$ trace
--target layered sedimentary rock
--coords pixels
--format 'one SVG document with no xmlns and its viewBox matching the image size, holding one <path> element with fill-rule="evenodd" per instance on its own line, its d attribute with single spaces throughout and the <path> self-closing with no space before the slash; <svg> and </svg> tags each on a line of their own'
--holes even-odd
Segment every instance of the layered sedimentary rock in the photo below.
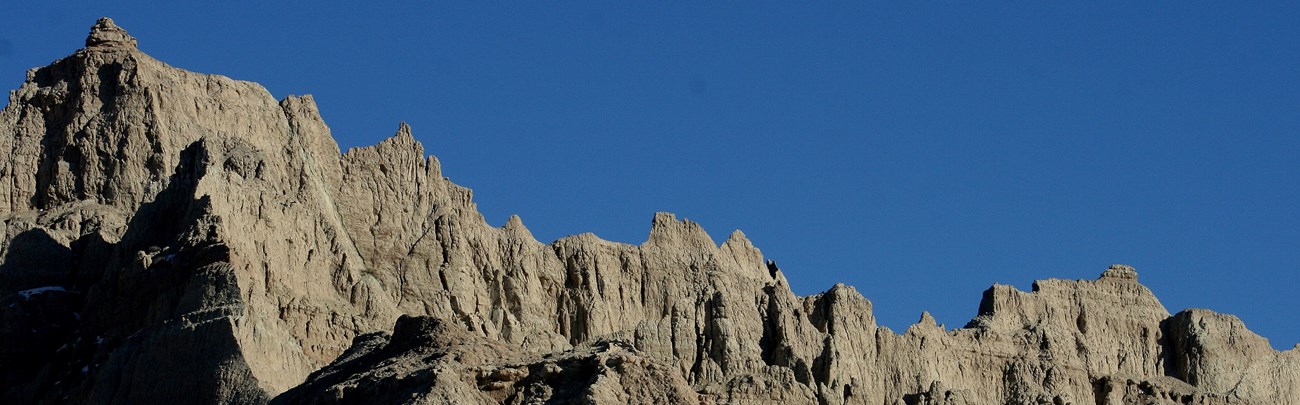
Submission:
<svg viewBox="0 0 1300 405">
<path fill-rule="evenodd" d="M 515 217 L 494 228 L 478 213 L 469 190 L 449 182 L 406 125 L 380 144 L 341 153 L 309 95 L 278 100 L 255 84 L 175 69 L 139 51 L 136 40 L 106 18 L 94 25 L 83 49 L 46 67 L 33 69 L 0 116 L 0 194 L 0 300 L 0 394 L 5 403 L 262 403 L 539 403 L 543 402 L 913 404 L 1300 403 L 1300 359 L 1294 350 L 1277 352 L 1233 317 L 1192 309 L 1171 316 L 1128 266 L 1111 266 L 1096 280 L 1042 280 L 1029 293 L 998 285 L 985 292 L 978 316 L 962 329 L 945 329 L 927 315 L 900 334 L 876 325 L 869 301 L 847 285 L 805 298 L 792 294 L 783 272 L 738 231 L 719 245 L 697 224 L 664 213 L 654 214 L 648 239 L 639 245 L 608 242 L 586 233 L 543 244 Z"/>
</svg>

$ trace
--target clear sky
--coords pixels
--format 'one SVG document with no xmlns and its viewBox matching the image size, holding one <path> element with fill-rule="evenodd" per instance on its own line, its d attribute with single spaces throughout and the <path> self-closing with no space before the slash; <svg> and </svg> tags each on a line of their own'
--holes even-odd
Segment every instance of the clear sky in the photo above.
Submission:
<svg viewBox="0 0 1300 405">
<path fill-rule="evenodd" d="M 194 5 L 132 5 L 120 1 L 74 2 L 5 3 L 0 19 L 0 88 L 16 89 L 29 67 L 42 66 L 79 48 L 95 17 L 110 16 L 140 40 L 141 49 L 177 67 L 262 83 L 276 96 L 312 93 L 343 148 L 377 143 L 406 121 L 453 181 L 473 189 L 482 212 L 496 226 L 516 212 L 543 242 L 589 230 L 609 241 L 644 242 L 654 211 L 669 211 L 703 224 L 720 243 L 733 229 L 741 229 L 785 271 L 797 294 L 812 294 L 844 281 L 873 301 L 881 323 L 900 331 L 927 309 L 950 327 L 961 327 L 975 314 L 982 291 L 997 282 L 1027 289 L 1035 278 L 1094 278 L 1111 263 L 1130 263 L 1171 312 L 1197 306 L 1237 315 L 1280 348 L 1300 343 L 1300 130 L 1300 2 L 793 2 L 643 2 L 652 4 L 517 2 L 462 6 L 416 2 L 365 8 L 304 2 L 180 2 Z"/>
</svg>

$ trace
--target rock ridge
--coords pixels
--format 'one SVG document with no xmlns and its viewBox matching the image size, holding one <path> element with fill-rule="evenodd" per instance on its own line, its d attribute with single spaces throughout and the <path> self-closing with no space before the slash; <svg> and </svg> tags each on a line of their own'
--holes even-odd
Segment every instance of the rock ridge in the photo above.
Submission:
<svg viewBox="0 0 1300 405">
<path fill-rule="evenodd" d="M 1170 314 L 1129 265 L 1111 265 L 1094 280 L 1039 280 L 1029 292 L 998 284 L 983 293 L 977 316 L 962 328 L 947 329 L 927 313 L 900 334 L 877 325 L 870 300 L 843 283 L 812 296 L 796 297 L 781 270 L 738 230 L 718 245 L 700 225 L 670 213 L 654 213 L 646 241 L 638 245 L 610 242 L 585 233 L 548 243 L 538 242 L 517 215 L 498 228 L 487 224 L 468 189 L 448 180 L 405 122 L 380 144 L 341 151 L 310 95 L 275 99 L 260 85 L 176 69 L 143 53 L 126 31 L 105 17 L 94 24 L 83 49 L 46 67 L 33 69 L 0 113 L 0 149 L 11 156 L 0 164 L 0 342 L 0 401 L 8 403 L 425 403 L 916 404 L 1300 404 L 1300 353 L 1275 350 L 1234 317 L 1196 308 Z"/>
</svg>

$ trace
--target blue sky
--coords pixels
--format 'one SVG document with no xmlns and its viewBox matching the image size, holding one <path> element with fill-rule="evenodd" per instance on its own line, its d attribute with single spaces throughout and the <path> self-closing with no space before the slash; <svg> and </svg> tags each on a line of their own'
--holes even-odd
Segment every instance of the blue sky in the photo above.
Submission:
<svg viewBox="0 0 1300 405">
<path fill-rule="evenodd" d="M 542 241 L 588 231 L 617 242 L 642 243 L 654 211 L 669 211 L 703 224 L 719 242 L 739 228 L 784 269 L 797 294 L 813 294 L 843 281 L 873 300 L 882 324 L 901 331 L 926 309 L 952 328 L 973 317 L 982 291 L 995 282 L 1027 289 L 1035 278 L 1095 278 L 1109 263 L 1131 263 L 1171 312 L 1197 306 L 1237 315 L 1281 349 L 1300 342 L 1294 312 L 1300 303 L 1300 67 L 1300 2 L 997 2 L 751 2 L 622 4 L 529 2 L 463 6 L 417 2 L 368 8 L 299 2 L 217 2 L 156 6 L 104 2 L 6 5 L 0 26 L 0 88 L 17 88 L 27 68 L 44 65 L 77 49 L 96 16 L 109 15 L 138 38 L 143 50 L 177 67 L 262 83 L 276 96 L 312 93 L 343 148 L 377 143 L 405 120 L 452 180 L 475 190 L 480 209 L 495 226 L 516 212 Z"/>
</svg>

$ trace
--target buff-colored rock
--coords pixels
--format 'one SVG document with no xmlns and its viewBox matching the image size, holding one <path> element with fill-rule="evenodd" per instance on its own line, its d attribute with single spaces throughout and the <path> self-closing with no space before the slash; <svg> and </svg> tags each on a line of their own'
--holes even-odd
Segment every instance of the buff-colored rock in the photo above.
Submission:
<svg viewBox="0 0 1300 405">
<path fill-rule="evenodd" d="M 1277 352 L 1233 317 L 1193 309 L 1171 316 L 1128 265 L 1112 265 L 1096 280 L 1042 280 L 1029 293 L 997 284 L 984 293 L 978 316 L 963 328 L 948 329 L 926 314 L 900 334 L 877 325 L 868 299 L 844 284 L 808 298 L 793 295 L 784 273 L 737 230 L 719 245 L 699 224 L 665 213 L 653 214 L 647 240 L 638 245 L 609 242 L 587 233 L 545 243 L 536 240 L 518 216 L 498 227 L 487 224 L 466 188 L 449 182 L 406 124 L 378 145 L 340 152 L 310 95 L 277 100 L 255 83 L 178 70 L 141 53 L 133 36 L 103 18 L 92 28 L 84 49 L 29 74 L 0 116 L 0 214 L 0 396 L 0 403 L 115 403 L 455 403 L 996 404 L 1245 403 L 1300 404 L 1300 360 L 1295 350 Z"/>
<path fill-rule="evenodd" d="M 430 404 L 501 403 L 702 404 L 709 402 L 698 395 L 674 368 L 645 356 L 629 343 L 621 340 L 600 340 L 558 355 L 523 355 L 517 347 L 479 336 L 456 324 L 430 317 L 404 317 L 399 319 L 391 335 L 380 333 L 359 336 L 352 348 L 332 364 L 313 374 L 306 383 L 279 396 L 274 402 L 280 404 L 315 403 L 426 403 Z"/>
</svg>

